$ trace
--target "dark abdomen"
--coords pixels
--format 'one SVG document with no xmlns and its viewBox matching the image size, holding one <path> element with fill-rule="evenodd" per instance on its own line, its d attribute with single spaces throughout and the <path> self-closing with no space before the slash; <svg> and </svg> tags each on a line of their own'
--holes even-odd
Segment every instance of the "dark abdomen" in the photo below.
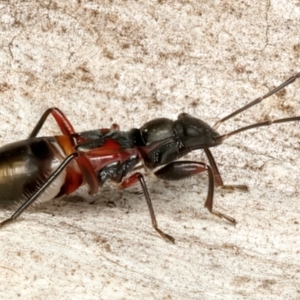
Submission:
<svg viewBox="0 0 300 300">
<path fill-rule="evenodd" d="M 10 206 L 24 201 L 30 194 L 34 192 L 57 167 L 64 157 L 64 155 L 59 146 L 55 138 L 35 138 L 33 139 L 21 141 L 6 145 L 0 148 L 0 206 Z M 48 200 L 54 198 L 58 195 L 65 179 L 65 171 L 59 177 L 41 196 L 39 200 Z"/>
</svg>

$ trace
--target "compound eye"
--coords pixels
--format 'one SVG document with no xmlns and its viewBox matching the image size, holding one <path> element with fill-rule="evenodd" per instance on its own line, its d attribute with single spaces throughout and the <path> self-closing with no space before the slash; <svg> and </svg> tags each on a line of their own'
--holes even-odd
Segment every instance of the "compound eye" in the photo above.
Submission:
<svg viewBox="0 0 300 300">
<path fill-rule="evenodd" d="M 193 137 L 197 137 L 202 134 L 202 129 L 197 129 L 193 127 L 188 127 L 186 130 L 187 135 Z"/>
</svg>

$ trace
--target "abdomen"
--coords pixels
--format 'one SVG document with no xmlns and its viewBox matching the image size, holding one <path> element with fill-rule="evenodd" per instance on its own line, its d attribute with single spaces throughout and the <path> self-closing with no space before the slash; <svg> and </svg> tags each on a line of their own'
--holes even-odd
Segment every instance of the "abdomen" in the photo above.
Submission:
<svg viewBox="0 0 300 300">
<path fill-rule="evenodd" d="M 10 206 L 16 204 L 21 203 L 37 190 L 41 185 L 55 170 L 65 157 L 64 153 L 54 136 L 49 138 L 37 138 L 21 141 L 6 145 L 0 148 L 0 206 Z M 65 186 L 68 169 L 67 167 L 37 200 L 42 201 L 46 201 L 65 194 Z M 77 169 L 76 163 L 71 164 L 70 168 Z M 78 174 L 78 181 L 82 180 L 80 174 Z"/>
</svg>

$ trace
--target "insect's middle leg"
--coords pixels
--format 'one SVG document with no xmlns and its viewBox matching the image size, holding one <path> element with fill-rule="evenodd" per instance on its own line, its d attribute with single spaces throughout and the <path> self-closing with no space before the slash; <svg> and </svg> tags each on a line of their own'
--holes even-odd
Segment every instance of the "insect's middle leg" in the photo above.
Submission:
<svg viewBox="0 0 300 300">
<path fill-rule="evenodd" d="M 144 178 L 142 174 L 138 172 L 137 172 L 133 174 L 128 178 L 121 182 L 120 186 L 123 188 L 126 188 L 131 186 L 138 182 L 141 184 L 143 191 L 149 210 L 153 227 L 159 235 L 167 241 L 173 243 L 175 241 L 173 237 L 165 233 L 160 229 L 158 227 L 154 211 L 147 187 Z"/>
<path fill-rule="evenodd" d="M 236 223 L 235 219 L 213 209 L 213 199 L 214 193 L 215 177 L 211 167 L 205 163 L 192 161 L 175 161 L 177 162 L 172 162 L 158 170 L 153 173 L 159 178 L 172 181 L 185 179 L 205 171 L 208 172 L 209 180 L 209 184 L 207 198 L 204 205 L 209 211 L 211 213 L 221 218 L 223 218 L 234 224 Z"/>
</svg>

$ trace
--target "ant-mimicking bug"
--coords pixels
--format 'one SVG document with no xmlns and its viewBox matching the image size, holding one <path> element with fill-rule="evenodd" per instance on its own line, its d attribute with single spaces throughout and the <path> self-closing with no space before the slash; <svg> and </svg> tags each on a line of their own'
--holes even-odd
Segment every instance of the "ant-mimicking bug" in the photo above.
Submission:
<svg viewBox="0 0 300 300">
<path fill-rule="evenodd" d="M 216 130 L 223 122 L 261 102 L 293 82 L 300 77 L 300 72 L 271 91 L 221 119 L 212 127 L 201 120 L 185 113 L 181 113 L 175 121 L 165 118 L 158 118 L 145 123 L 140 129 L 134 128 L 128 131 L 120 131 L 118 125 L 113 124 L 111 128 L 100 129 L 76 133 L 66 116 L 57 108 L 50 108 L 42 116 L 27 140 L 20 141 L 0 147 L 0 185 L 1 197 L 0 204 L 15 204 L 22 201 L 21 206 L 7 219 L 0 223 L 0 228 L 16 219 L 36 200 L 48 200 L 71 194 L 83 184 L 89 185 L 89 194 L 95 194 L 102 185 L 108 180 L 118 183 L 120 188 L 127 188 L 139 182 L 142 188 L 150 213 L 153 228 L 167 241 L 174 242 L 174 238 L 164 232 L 158 227 L 153 207 L 143 175 L 137 171 L 137 165 L 142 162 L 145 168 L 153 170 L 156 177 L 165 180 L 180 180 L 207 171 L 209 180 L 208 193 L 204 206 L 213 214 L 235 224 L 235 219 L 213 209 L 214 186 L 231 189 L 236 188 L 247 189 L 245 185 L 235 186 L 225 186 L 214 158 L 209 148 L 219 145 L 227 138 L 243 131 L 272 124 L 299 121 L 300 116 L 260 122 L 220 135 Z M 50 137 L 36 137 L 50 113 L 54 117 L 63 135 Z M 199 161 L 177 160 L 190 152 L 199 149 L 203 149 L 208 159 L 209 165 Z"/>
</svg>

